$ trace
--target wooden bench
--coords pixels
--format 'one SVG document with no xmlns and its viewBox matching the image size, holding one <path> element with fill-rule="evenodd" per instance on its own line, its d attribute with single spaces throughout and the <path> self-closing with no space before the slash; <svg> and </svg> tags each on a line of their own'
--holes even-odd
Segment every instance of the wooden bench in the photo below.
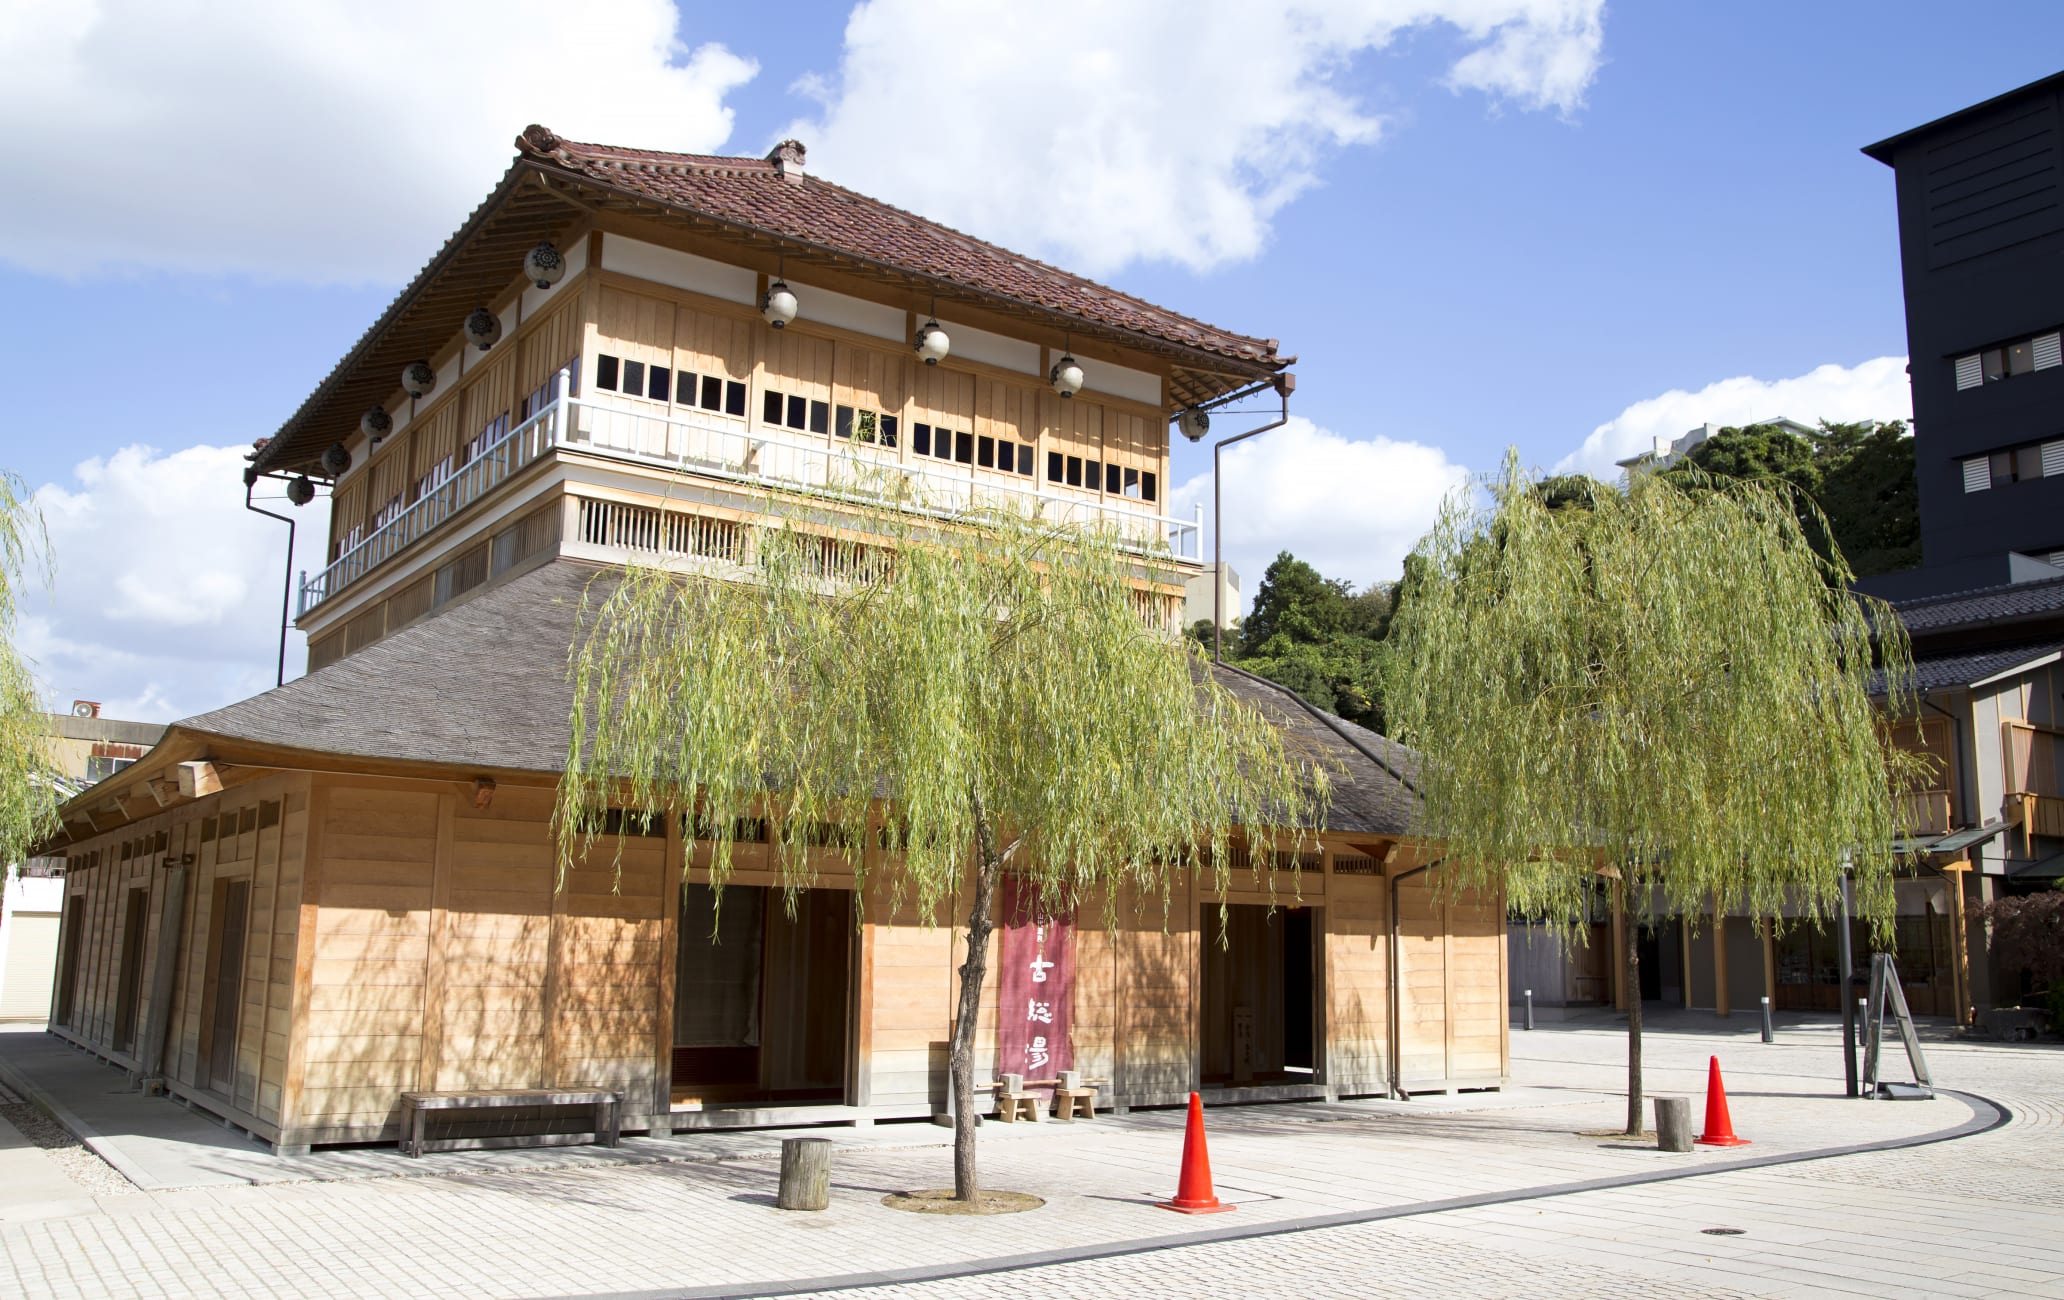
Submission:
<svg viewBox="0 0 2064 1300">
<path fill-rule="evenodd" d="M 604 1089 L 577 1088 L 573 1089 L 493 1089 L 450 1091 L 413 1091 L 401 1093 L 401 1130 L 398 1149 L 406 1156 L 419 1157 L 426 1150 L 482 1149 L 491 1146 L 545 1146 L 579 1140 L 578 1135 L 548 1134 L 447 1139 L 430 1142 L 424 1138 L 428 1114 L 432 1111 L 507 1109 L 516 1107 L 589 1106 L 594 1110 L 593 1141 L 612 1148 L 618 1144 L 622 1094 Z"/>
<path fill-rule="evenodd" d="M 978 1089 L 995 1089 L 998 1122 L 1010 1123 L 1022 1118 L 1032 1122 L 1039 1122 L 1042 1097 L 1027 1090 L 1034 1088 L 1052 1088 L 1053 1118 L 1071 1123 L 1077 1114 L 1090 1119 L 1095 1119 L 1094 1100 L 1097 1090 L 1090 1084 L 1109 1083 L 1108 1079 L 1085 1079 L 1076 1071 L 1065 1071 L 1060 1078 L 1027 1081 L 1017 1074 L 1004 1074 L 993 1083 L 976 1085 Z"/>
</svg>

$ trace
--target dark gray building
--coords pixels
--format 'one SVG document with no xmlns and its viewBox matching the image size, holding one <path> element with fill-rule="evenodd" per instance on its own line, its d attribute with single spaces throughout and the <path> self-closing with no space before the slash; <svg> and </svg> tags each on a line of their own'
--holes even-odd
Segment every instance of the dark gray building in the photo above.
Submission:
<svg viewBox="0 0 2064 1300">
<path fill-rule="evenodd" d="M 1861 583 L 1879 595 L 1904 598 L 2059 576 L 2053 565 L 2064 566 L 2064 288 L 2064 131 L 2060 131 L 2064 72 L 1875 143 L 1863 152 L 1895 170 L 1916 447 L 1924 567 Z"/>
</svg>

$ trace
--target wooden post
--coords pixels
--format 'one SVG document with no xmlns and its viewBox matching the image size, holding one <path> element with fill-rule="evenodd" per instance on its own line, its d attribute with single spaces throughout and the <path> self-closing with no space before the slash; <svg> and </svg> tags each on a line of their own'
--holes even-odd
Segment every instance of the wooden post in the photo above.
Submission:
<svg viewBox="0 0 2064 1300">
<path fill-rule="evenodd" d="M 1773 1010 L 1775 1009 L 1776 983 L 1775 918 L 1759 918 L 1763 956 L 1763 973 L 1764 995 Z"/>
<path fill-rule="evenodd" d="M 830 1164 L 833 1141 L 821 1138 L 787 1138 L 782 1141 L 777 1206 L 782 1209 L 800 1211 L 821 1211 L 828 1207 Z"/>
<path fill-rule="evenodd" d="M 1688 916 L 1679 916 L 1680 944 L 1681 1003 L 1686 1010 L 1690 1009 L 1692 1004 L 1691 977 L 1692 973 L 1692 960 L 1690 952 L 1690 933 Z"/>
<path fill-rule="evenodd" d="M 1655 1097 L 1654 1104 L 1658 1148 L 1664 1151 L 1682 1153 L 1693 1150 L 1689 1099 L 1682 1097 Z"/>
<path fill-rule="evenodd" d="M 1723 910 L 1717 897 L 1714 902 L 1713 919 L 1714 969 L 1715 985 L 1715 1008 L 1717 1017 L 1728 1018 L 1731 1012 L 1728 984 L 1728 967 L 1725 934 L 1725 918 Z"/>
<path fill-rule="evenodd" d="M 1951 877 L 1952 981 L 1954 1014 L 1960 1027 L 1974 1023 L 1974 1013 L 1971 1000 L 1967 927 L 1964 880 L 1970 869 L 1969 859 L 1961 859 L 1944 866 L 1943 871 Z"/>
</svg>

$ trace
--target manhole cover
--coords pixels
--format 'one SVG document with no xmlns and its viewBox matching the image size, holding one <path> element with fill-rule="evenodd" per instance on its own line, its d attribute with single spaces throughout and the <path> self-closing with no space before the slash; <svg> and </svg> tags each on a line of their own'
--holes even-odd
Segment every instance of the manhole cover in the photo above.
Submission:
<svg viewBox="0 0 2064 1300">
<path fill-rule="evenodd" d="M 1715 1227 L 1699 1230 L 1705 1235 L 1727 1236 L 1744 1235 L 1746 1230 L 1730 1227 Z"/>
</svg>

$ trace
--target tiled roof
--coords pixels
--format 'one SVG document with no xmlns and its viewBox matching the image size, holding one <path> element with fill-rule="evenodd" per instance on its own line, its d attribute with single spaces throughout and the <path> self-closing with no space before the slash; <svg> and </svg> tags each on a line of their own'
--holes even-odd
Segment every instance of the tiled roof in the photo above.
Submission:
<svg viewBox="0 0 2064 1300">
<path fill-rule="evenodd" d="M 176 731 L 332 755 L 482 769 L 558 773 L 565 760 L 572 695 L 565 668 L 582 596 L 590 582 L 613 582 L 609 571 L 559 560 L 494 587 L 313 673 L 249 699 L 173 724 Z M 1334 787 L 1328 829 L 1395 836 L 1407 832 L 1417 803 L 1408 782 L 1417 754 L 1342 720 L 1318 712 L 1285 689 L 1234 671 L 1223 671 L 1221 682 L 1282 729 L 1291 752 L 1323 763 Z"/>
<path fill-rule="evenodd" d="M 1914 637 L 1934 632 L 1983 627 L 2011 621 L 2064 613 L 2064 578 L 2045 579 L 1895 602 L 1893 607 Z"/>
<path fill-rule="evenodd" d="M 2036 643 L 1962 653 L 1917 658 L 1914 663 L 1917 690 L 1932 691 L 1967 686 L 2064 648 L 2064 641 L 2046 641 Z M 1882 693 L 1882 678 L 1874 679 L 1874 691 Z"/>
<path fill-rule="evenodd" d="M 665 153 L 567 141 L 542 127 L 532 126 L 516 141 L 523 156 L 546 167 L 673 207 L 965 288 L 1210 353 L 1272 368 L 1290 360 L 1276 356 L 1276 341 L 1255 339 L 1208 325 L 952 229 L 810 174 L 792 182 L 768 159 Z"/>
</svg>

